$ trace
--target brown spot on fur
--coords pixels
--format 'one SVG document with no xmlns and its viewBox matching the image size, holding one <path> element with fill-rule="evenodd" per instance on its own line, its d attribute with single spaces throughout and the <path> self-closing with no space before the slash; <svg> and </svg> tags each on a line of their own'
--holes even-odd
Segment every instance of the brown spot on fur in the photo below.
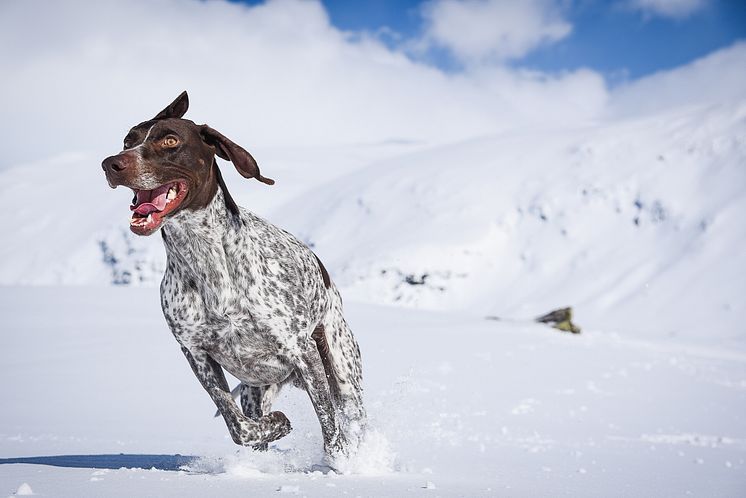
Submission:
<svg viewBox="0 0 746 498">
<path fill-rule="evenodd" d="M 321 358 L 323 366 L 327 379 L 329 379 L 334 375 L 329 354 L 329 347 L 325 333 L 325 329 L 323 324 L 319 324 L 314 330 L 311 336 L 315 342 Z M 337 382 L 329 382 L 330 389 L 334 390 Z"/>
<path fill-rule="evenodd" d="M 327 271 L 322 263 L 318 257 L 319 256 L 314 255 L 317 261 L 321 272 L 325 287 L 328 289 L 331 285 L 330 278 Z"/>
</svg>

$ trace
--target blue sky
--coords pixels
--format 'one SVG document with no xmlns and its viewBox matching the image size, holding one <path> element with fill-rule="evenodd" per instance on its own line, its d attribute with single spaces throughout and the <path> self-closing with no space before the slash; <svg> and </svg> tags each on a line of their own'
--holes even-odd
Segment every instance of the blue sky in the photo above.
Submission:
<svg viewBox="0 0 746 498">
<path fill-rule="evenodd" d="M 569 18 L 575 28 L 571 35 L 555 44 L 537 50 L 519 63 L 549 71 L 587 66 L 601 72 L 613 81 L 626 72 L 629 78 L 636 78 L 660 70 L 679 66 L 746 37 L 746 0 L 725 0 L 711 3 L 683 19 L 676 19 L 646 15 L 638 11 L 612 6 L 612 2 L 596 1 L 582 2 L 571 9 Z"/>
<path fill-rule="evenodd" d="M 557 3 L 565 20 L 572 25 L 571 33 L 558 41 L 540 45 L 524 56 L 506 62 L 514 67 L 523 67 L 553 73 L 585 67 L 593 69 L 604 75 L 609 83 L 638 78 L 658 71 L 682 65 L 746 37 L 746 0 L 618 0 L 614 1 L 592 0 L 561 0 Z M 323 0 L 333 25 L 343 30 L 379 33 L 390 44 L 420 36 L 425 28 L 421 8 L 423 2 L 419 0 L 379 0 L 371 1 Z M 681 15 L 664 15 L 652 8 L 633 8 L 632 3 L 662 3 L 666 1 L 670 4 L 697 4 L 695 8 Z M 460 62 L 447 51 L 430 48 L 427 60 L 444 69 L 451 70 L 459 68 Z M 250 0 L 243 3 L 262 3 Z M 395 35 L 386 34 L 390 29 Z"/>
</svg>

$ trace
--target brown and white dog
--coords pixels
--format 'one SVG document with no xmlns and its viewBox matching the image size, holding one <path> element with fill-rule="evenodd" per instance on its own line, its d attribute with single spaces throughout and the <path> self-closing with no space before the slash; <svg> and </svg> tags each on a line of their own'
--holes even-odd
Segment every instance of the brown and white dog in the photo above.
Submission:
<svg viewBox="0 0 746 498">
<path fill-rule="evenodd" d="M 188 107 L 188 95 L 184 92 L 156 116 L 133 127 L 124 138 L 124 150 L 101 163 L 110 187 L 124 186 L 134 190 L 130 228 L 137 235 L 150 235 L 160 228 L 167 253 L 167 266 L 161 285 L 161 302 L 166 321 L 199 381 L 215 403 L 235 443 L 260 449 L 292 430 L 286 415 L 270 408 L 281 387 L 289 382 L 307 391 L 320 422 L 327 456 L 346 454 L 358 444 L 366 419 L 362 398 L 362 368 L 359 348 L 343 316 L 341 297 L 316 255 L 298 239 L 237 205 L 228 192 L 215 159 L 215 155 L 232 162 L 241 175 L 271 185 L 275 182 L 262 176 L 251 154 L 212 128 L 182 118 Z M 223 368 L 240 380 L 241 410 L 233 400 Z"/>
</svg>

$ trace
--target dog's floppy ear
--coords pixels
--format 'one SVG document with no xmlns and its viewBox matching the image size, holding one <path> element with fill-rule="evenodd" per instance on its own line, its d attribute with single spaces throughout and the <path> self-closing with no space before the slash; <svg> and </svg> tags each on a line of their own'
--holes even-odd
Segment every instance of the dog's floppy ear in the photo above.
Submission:
<svg viewBox="0 0 746 498">
<path fill-rule="evenodd" d="M 216 150 L 216 154 L 223 159 L 231 161 L 242 176 L 246 178 L 254 178 L 268 185 L 274 185 L 274 180 L 262 176 L 255 160 L 250 153 L 217 131 L 206 125 L 201 125 L 200 132 L 204 141 L 208 144 L 214 146 Z"/>
<path fill-rule="evenodd" d="M 181 118 L 187 112 L 189 105 L 189 99 L 186 91 L 183 91 L 175 100 L 153 118 L 153 120 L 156 120 L 172 118 Z"/>
</svg>

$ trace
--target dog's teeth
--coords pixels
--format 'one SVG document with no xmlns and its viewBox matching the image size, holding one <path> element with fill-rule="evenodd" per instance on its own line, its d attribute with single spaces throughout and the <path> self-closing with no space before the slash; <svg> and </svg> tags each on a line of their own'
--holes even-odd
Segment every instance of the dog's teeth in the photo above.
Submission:
<svg viewBox="0 0 746 498">
<path fill-rule="evenodd" d="M 173 200 L 176 196 L 176 189 L 172 187 L 171 187 L 168 192 L 167 195 L 167 200 Z"/>
<path fill-rule="evenodd" d="M 148 223 L 148 224 L 152 222 L 152 215 L 150 214 L 148 214 L 146 222 Z"/>
</svg>

